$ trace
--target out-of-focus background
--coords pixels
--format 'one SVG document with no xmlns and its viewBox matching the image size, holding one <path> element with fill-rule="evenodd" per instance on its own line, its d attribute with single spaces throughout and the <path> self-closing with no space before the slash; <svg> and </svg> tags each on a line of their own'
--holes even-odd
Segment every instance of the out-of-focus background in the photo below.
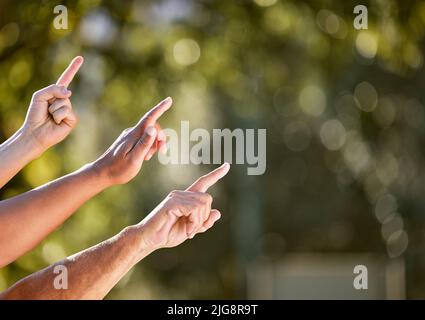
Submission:
<svg viewBox="0 0 425 320">
<path fill-rule="evenodd" d="M 72 135 L 29 165 L 0 192 L 1 199 L 12 197 L 76 169 L 100 155 L 123 129 L 131 125 L 152 106 L 166 96 L 174 97 L 174 105 L 161 121 L 162 126 L 179 130 L 181 120 L 189 120 L 192 128 L 267 128 L 267 168 L 264 175 L 248 177 L 245 165 L 234 165 L 228 176 L 210 191 L 224 217 L 212 230 L 176 248 L 156 252 L 141 262 L 107 296 L 111 299 L 193 298 L 425 298 L 425 94 L 424 71 L 425 4 L 421 1 L 281 1 L 273 0 L 219 1 L 171 0 L 149 1 L 22 1 L 0 0 L 0 137 L 3 142 L 21 126 L 32 92 L 53 82 L 75 55 L 84 55 L 85 63 L 72 85 L 74 107 L 81 120 Z M 129 224 L 138 222 L 172 189 L 184 188 L 197 177 L 213 168 L 209 165 L 161 165 L 156 157 L 144 165 L 141 174 L 127 185 L 112 188 L 92 199 L 61 227 L 31 252 L 0 271 L 0 291 L 19 279 L 56 261 L 108 238 Z M 68 8 L 69 30 L 55 30 L 53 8 L 60 3 Z M 353 26 L 354 8 L 358 3 L 368 7 L 368 30 L 356 30 Z M 353 289 L 355 265 L 368 266 L 369 290 Z"/>
</svg>

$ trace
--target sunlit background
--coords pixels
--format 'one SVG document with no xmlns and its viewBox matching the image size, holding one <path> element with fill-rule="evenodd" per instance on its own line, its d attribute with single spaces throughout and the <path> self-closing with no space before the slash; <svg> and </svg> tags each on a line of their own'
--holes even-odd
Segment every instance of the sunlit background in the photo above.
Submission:
<svg viewBox="0 0 425 320">
<path fill-rule="evenodd" d="M 32 92 L 53 82 L 75 55 L 84 55 L 85 63 L 72 85 L 74 107 L 80 118 L 79 126 L 66 140 L 29 165 L 0 192 L 1 199 L 12 197 L 76 169 L 100 155 L 123 129 L 134 124 L 141 115 L 163 98 L 172 96 L 175 104 L 161 121 L 162 126 L 179 130 L 181 120 L 189 120 L 192 128 L 267 128 L 267 170 L 263 176 L 247 176 L 245 165 L 234 165 L 229 175 L 210 191 L 215 196 L 214 205 L 222 211 L 223 217 L 213 230 L 175 248 L 156 252 L 141 262 L 107 295 L 109 299 L 195 298 L 425 298 L 425 88 L 423 62 L 425 27 L 425 4 L 420 1 L 333 1 L 281 1 L 273 0 L 219 1 L 171 0 L 149 1 L 22 1 L 0 0 L 0 135 L 2 142 L 22 125 Z M 171 190 L 185 187 L 197 177 L 215 167 L 210 165 L 161 165 L 156 158 L 143 165 L 142 173 L 128 185 L 111 188 L 88 202 L 58 230 L 27 255 L 0 271 L 0 291 L 22 277 L 111 236 L 129 224 L 138 222 Z M 353 289 L 353 268 L 361 263 L 369 269 L 369 290 L 359 291 Z M 53 9 L 58 3 L 68 7 L 69 30 L 55 30 Z M 355 30 L 353 8 L 358 4 L 366 5 L 369 11 L 368 30 Z"/>
</svg>

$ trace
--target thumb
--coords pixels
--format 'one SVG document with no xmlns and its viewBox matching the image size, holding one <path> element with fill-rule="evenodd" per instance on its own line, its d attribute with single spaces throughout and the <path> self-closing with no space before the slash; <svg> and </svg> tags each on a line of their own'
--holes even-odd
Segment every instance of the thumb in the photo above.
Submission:
<svg viewBox="0 0 425 320">
<path fill-rule="evenodd" d="M 138 160 L 139 161 L 143 162 L 143 161 L 145 157 L 156 140 L 157 132 L 154 126 L 150 126 L 145 129 L 143 136 L 138 140 L 138 141 L 131 151 L 131 156 Z"/>
</svg>

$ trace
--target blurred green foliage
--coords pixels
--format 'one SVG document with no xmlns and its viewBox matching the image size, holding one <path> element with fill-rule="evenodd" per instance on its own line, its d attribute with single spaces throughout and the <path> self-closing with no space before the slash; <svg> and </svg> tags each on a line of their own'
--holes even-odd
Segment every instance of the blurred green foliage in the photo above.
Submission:
<svg viewBox="0 0 425 320">
<path fill-rule="evenodd" d="M 280 259 L 288 252 L 368 252 L 406 259 L 407 298 L 425 298 L 425 200 L 425 145 L 424 83 L 423 60 L 425 25 L 425 4 L 420 1 L 364 1 L 369 10 L 369 29 L 360 31 L 353 28 L 355 1 L 277 1 L 271 0 L 239 1 L 177 0 L 145 1 L 21 1 L 1 0 L 0 5 L 0 134 L 3 141 L 22 124 L 32 92 L 53 82 L 74 55 L 83 55 L 86 62 L 72 85 L 74 107 L 81 118 L 79 126 L 66 141 L 53 148 L 28 166 L 0 192 L 2 199 L 16 195 L 69 172 L 94 159 L 111 143 L 121 130 L 133 124 L 145 111 L 167 95 L 174 98 L 174 106 L 160 124 L 177 130 L 181 120 L 190 120 L 192 128 L 268 128 L 267 171 L 263 176 L 247 176 L 245 166 L 234 165 L 229 176 L 213 189 L 215 204 L 223 213 L 223 219 L 212 231 L 174 249 L 157 252 L 142 262 L 110 293 L 109 298 L 245 298 L 245 267 L 254 262 Z M 127 185 L 113 188 L 91 200 L 60 228 L 35 249 L 0 272 L 0 289 L 47 265 L 109 237 L 128 224 L 138 222 L 172 189 L 182 188 L 211 166 L 161 166 L 156 159 L 144 166 L 139 177 Z M 53 8 L 59 4 L 68 6 L 69 30 L 53 29 Z"/>
</svg>

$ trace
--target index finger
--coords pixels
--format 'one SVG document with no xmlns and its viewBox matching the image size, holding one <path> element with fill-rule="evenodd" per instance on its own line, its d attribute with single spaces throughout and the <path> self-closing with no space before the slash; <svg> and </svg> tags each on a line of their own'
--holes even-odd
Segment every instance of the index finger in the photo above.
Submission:
<svg viewBox="0 0 425 320">
<path fill-rule="evenodd" d="M 135 130 L 140 130 L 146 126 L 152 125 L 156 125 L 155 124 L 162 114 L 170 108 L 172 104 L 172 100 L 171 97 L 168 97 L 159 103 L 154 107 L 147 112 L 138 122 L 135 126 Z"/>
<path fill-rule="evenodd" d="M 162 101 L 145 114 L 147 115 L 144 118 L 150 122 L 154 123 L 155 122 L 171 107 L 172 103 L 172 97 L 168 97 Z"/>
<path fill-rule="evenodd" d="M 223 165 L 209 173 L 201 177 L 193 183 L 190 187 L 186 189 L 186 191 L 199 192 L 205 192 L 213 185 L 227 174 L 230 169 L 230 164 L 226 162 Z"/>
<path fill-rule="evenodd" d="M 78 56 L 74 58 L 66 69 L 61 75 L 57 81 L 56 84 L 62 86 L 68 87 L 71 82 L 81 66 L 82 65 L 84 61 L 83 57 L 79 56 Z"/>
</svg>

